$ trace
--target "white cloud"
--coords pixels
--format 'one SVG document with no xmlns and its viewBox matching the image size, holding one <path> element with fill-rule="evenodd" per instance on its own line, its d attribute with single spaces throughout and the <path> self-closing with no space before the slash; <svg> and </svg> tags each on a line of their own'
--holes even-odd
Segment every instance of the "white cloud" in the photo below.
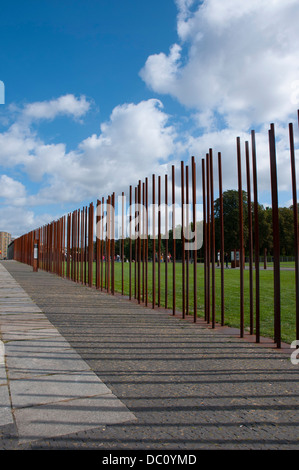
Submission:
<svg viewBox="0 0 299 470">
<path fill-rule="evenodd" d="M 169 56 L 163 53 L 150 55 L 140 75 L 155 92 L 171 94 L 184 105 L 202 112 L 213 110 L 226 117 L 229 126 L 245 129 L 252 123 L 261 123 L 276 120 L 285 120 L 294 110 L 292 84 L 299 78 L 299 65 L 297 57 L 299 46 L 298 24 L 299 4 L 297 0 L 287 0 L 283 2 L 276 0 L 252 0 L 248 2 L 241 0 L 206 0 L 202 2 L 182 0 L 176 2 L 179 9 L 177 30 L 181 42 L 170 47 Z"/>
<path fill-rule="evenodd" d="M 75 118 L 79 118 L 86 114 L 90 108 L 90 103 L 87 101 L 85 96 L 81 96 L 79 100 L 73 94 L 68 94 L 49 101 L 37 102 L 26 105 L 23 111 L 23 115 L 28 118 L 35 120 L 44 119 L 53 119 L 60 115 L 65 115 L 70 116 Z"/>
<path fill-rule="evenodd" d="M 30 206 L 46 204 L 67 203 L 79 203 L 88 199 L 92 200 L 118 190 L 127 190 L 130 184 L 137 184 L 138 179 L 150 176 L 152 172 L 159 170 L 161 164 L 165 163 L 174 151 L 176 135 L 174 128 L 169 123 L 169 117 L 163 110 L 162 102 L 153 99 L 135 104 L 129 103 L 117 106 L 112 112 L 109 120 L 101 124 L 99 135 L 94 134 L 84 140 L 74 150 L 67 152 L 65 143 L 49 144 L 42 141 L 30 123 L 23 118 L 28 116 L 28 109 L 37 109 L 34 103 L 25 107 L 24 111 L 19 113 L 19 119 L 5 132 L 0 135 L 0 164 L 7 168 L 15 168 L 32 181 L 38 184 L 39 188 L 37 192 L 22 196 L 22 203 Z M 30 112 L 31 116 L 51 116 L 46 113 L 47 104 L 40 113 Z M 10 187 L 12 200 L 13 190 L 18 185 L 12 179 L 6 190 Z M 61 102 L 59 98 L 55 102 Z"/>
</svg>

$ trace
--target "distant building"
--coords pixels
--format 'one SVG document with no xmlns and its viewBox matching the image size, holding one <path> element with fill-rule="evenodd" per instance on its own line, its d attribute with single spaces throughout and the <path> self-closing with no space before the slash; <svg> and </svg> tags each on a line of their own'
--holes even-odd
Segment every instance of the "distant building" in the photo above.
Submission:
<svg viewBox="0 0 299 470">
<path fill-rule="evenodd" d="M 6 232 L 0 232 L 0 259 L 7 259 L 8 257 L 8 246 L 11 242 L 11 234 Z"/>
</svg>

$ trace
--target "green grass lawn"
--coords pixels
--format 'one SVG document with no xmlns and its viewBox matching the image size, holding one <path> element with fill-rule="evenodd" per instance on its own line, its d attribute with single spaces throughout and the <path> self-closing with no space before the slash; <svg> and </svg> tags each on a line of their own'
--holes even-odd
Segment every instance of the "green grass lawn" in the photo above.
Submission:
<svg viewBox="0 0 299 470">
<path fill-rule="evenodd" d="M 281 323 L 282 341 L 289 343 L 296 339 L 295 322 L 295 272 L 291 270 L 281 270 L 280 276 L 281 288 Z M 274 293 L 273 270 L 264 270 L 261 263 L 260 270 L 260 332 L 261 336 L 273 338 L 274 322 Z M 240 328 L 240 269 L 225 269 L 224 276 L 225 308 L 225 325 Z M 197 288 L 198 296 L 197 315 L 204 317 L 204 269 L 202 264 L 197 264 Z M 244 272 L 244 312 L 245 328 L 249 329 L 249 311 L 250 307 L 249 292 L 249 271 L 246 265 Z M 176 263 L 176 311 L 182 311 L 182 267 L 181 263 Z M 221 322 L 221 269 L 215 268 L 216 282 L 216 322 Z M 189 314 L 193 315 L 193 265 L 189 264 Z M 121 292 L 122 284 L 121 274 L 122 270 L 122 263 L 115 262 L 115 292 Z M 168 308 L 172 310 L 172 263 L 168 263 L 168 287 L 167 292 Z M 165 307 L 165 263 L 161 263 L 161 306 Z M 124 263 L 124 295 L 129 296 L 129 263 Z M 152 303 L 152 263 L 148 262 L 148 300 Z M 158 301 L 158 266 L 156 262 L 156 304 Z M 132 262 L 132 297 L 134 297 L 134 278 L 135 266 Z M 254 311 L 255 316 L 255 275 L 253 271 Z M 284 263 L 284 267 L 293 267 L 294 263 Z M 95 262 L 93 268 L 93 282 L 95 285 Z"/>
</svg>

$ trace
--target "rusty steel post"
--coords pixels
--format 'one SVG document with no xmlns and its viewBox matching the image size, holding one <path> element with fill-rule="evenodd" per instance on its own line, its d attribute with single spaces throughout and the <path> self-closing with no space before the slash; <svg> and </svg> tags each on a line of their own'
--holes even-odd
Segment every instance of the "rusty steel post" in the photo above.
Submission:
<svg viewBox="0 0 299 470">
<path fill-rule="evenodd" d="M 112 198 L 112 202 L 111 213 L 112 211 L 111 224 L 112 235 L 111 246 L 111 292 L 113 296 L 115 293 L 115 194 L 113 191 Z"/>
<path fill-rule="evenodd" d="M 88 250 L 87 243 L 87 234 L 88 222 L 88 218 L 87 205 L 85 208 L 85 242 L 84 259 L 84 283 L 86 286 L 87 282 L 87 248 Z"/>
<path fill-rule="evenodd" d="M 137 255 L 138 265 L 138 304 L 142 303 L 141 302 L 141 182 L 139 179 L 138 188 L 138 241 L 137 239 L 138 245 L 138 257 Z"/>
<path fill-rule="evenodd" d="M 135 187 L 135 214 L 134 233 L 134 250 L 135 254 L 134 271 L 134 298 L 137 299 L 137 270 L 138 252 L 137 233 L 136 218 L 137 220 L 137 209 L 136 211 L 137 205 L 137 187 Z"/>
<path fill-rule="evenodd" d="M 176 295 L 175 276 L 176 272 L 175 268 L 176 254 L 175 231 L 175 167 L 176 166 L 172 165 L 172 204 L 173 208 L 172 215 L 172 226 L 173 244 L 172 248 L 173 254 L 172 252 L 173 264 L 173 315 L 175 315 L 176 303 Z"/>
<path fill-rule="evenodd" d="M 124 295 L 124 228 L 125 224 L 124 209 L 124 202 L 125 196 L 123 191 L 122 193 L 122 231 L 121 250 L 121 255 L 122 269 L 121 282 L 122 288 L 121 286 L 122 295 Z"/>
<path fill-rule="evenodd" d="M 153 232 L 152 237 L 153 235 L 152 242 L 152 307 L 154 310 L 155 306 L 155 298 L 156 288 L 155 284 L 156 280 L 155 271 L 155 255 L 156 257 L 155 248 L 155 176 L 153 173 L 152 178 L 152 198 L 153 210 L 152 219 Z"/>
<path fill-rule="evenodd" d="M 185 224 L 184 217 L 184 168 L 184 163 L 185 162 L 181 161 L 181 229 L 182 251 L 182 318 L 185 318 L 185 241 L 184 228 Z"/>
<path fill-rule="evenodd" d="M 293 125 L 291 122 L 289 125 L 290 155 L 291 159 L 292 194 L 293 192 L 293 212 L 294 234 L 294 240 L 295 262 L 295 280 L 296 302 L 296 340 L 299 341 L 299 245 L 298 222 L 298 213 L 297 194 L 296 171 L 295 159 L 294 138 Z"/>
<path fill-rule="evenodd" d="M 144 304 L 145 300 L 145 216 L 146 218 L 145 209 L 145 184 L 143 181 L 142 186 L 142 301 Z"/>
<path fill-rule="evenodd" d="M 257 176 L 256 153 L 256 149 L 255 132 L 253 129 L 251 132 L 252 156 L 253 180 L 254 204 L 254 237 L 255 269 L 255 313 L 256 343 L 260 343 L 260 289 L 259 274 L 260 270 L 259 263 L 259 225 L 258 202 L 258 189 Z"/>
<path fill-rule="evenodd" d="M 241 162 L 241 158 L 240 137 L 237 137 L 237 155 L 238 177 L 238 181 L 239 203 L 239 240 L 240 248 L 239 246 L 240 253 L 239 257 L 240 261 L 240 337 L 243 338 L 244 336 L 244 262 L 243 251 L 244 243 L 243 220 L 243 198 L 242 185 Z"/>
<path fill-rule="evenodd" d="M 194 324 L 197 320 L 197 238 L 196 215 L 196 166 L 195 159 L 196 158 L 192 157 L 192 193 L 193 223 L 194 239 L 193 262 L 193 288 L 194 320 Z"/>
<path fill-rule="evenodd" d="M 210 257 L 211 253 L 210 246 L 210 238 L 211 240 L 210 233 L 210 169 L 209 154 L 206 154 L 206 187 L 207 191 L 206 193 L 207 215 L 206 213 L 207 221 L 207 317 L 206 319 L 207 323 L 210 323 L 210 315 L 211 311 L 210 298 Z"/>
<path fill-rule="evenodd" d="M 245 143 L 246 165 L 247 187 L 247 195 L 248 217 L 248 227 L 249 233 L 248 237 L 249 243 L 249 282 L 250 304 L 250 335 L 253 335 L 254 329 L 253 324 L 254 320 L 253 315 L 253 245 L 252 222 L 252 218 L 251 195 L 251 184 L 250 171 L 249 148 L 249 143 L 247 140 Z"/>
<path fill-rule="evenodd" d="M 169 256 L 168 247 L 168 177 L 166 173 L 165 178 L 165 309 L 169 308 L 168 307 L 168 263 L 169 259 L 168 254 Z"/>
<path fill-rule="evenodd" d="M 205 320 L 207 320 L 207 226 L 206 203 L 206 176 L 205 161 L 206 160 L 202 159 L 202 187 L 203 209 L 203 227 L 204 231 L 203 236 L 203 241 L 204 263 L 204 304 Z"/>
<path fill-rule="evenodd" d="M 158 261 L 158 307 L 162 306 L 161 305 L 161 213 L 160 209 L 161 205 L 161 176 L 158 176 Z"/>
<path fill-rule="evenodd" d="M 145 181 L 145 194 L 146 214 L 146 245 L 145 254 L 146 258 L 145 265 L 145 304 L 147 307 L 148 303 L 148 178 L 146 178 Z"/>
<path fill-rule="evenodd" d="M 275 138 L 275 133 L 274 124 L 271 124 L 269 132 L 270 167 L 271 169 L 271 185 L 272 207 L 272 216 L 273 238 L 274 266 L 274 331 L 275 341 L 277 345 L 277 349 L 281 347 L 281 334 L 280 289 L 280 251 L 279 228 L 278 201 L 278 193 L 277 172 L 276 161 Z"/>
<path fill-rule="evenodd" d="M 105 201 L 104 197 L 102 197 L 101 210 L 101 291 L 103 290 L 104 282 L 104 252 L 105 247 L 104 234 L 104 211 Z"/>
<path fill-rule="evenodd" d="M 219 188 L 220 210 L 220 252 L 221 274 L 221 325 L 224 326 L 225 316 L 225 310 L 224 281 L 224 226 L 223 203 L 223 199 L 222 176 L 222 157 L 221 152 L 218 152 L 218 166 Z"/>
<path fill-rule="evenodd" d="M 186 211 L 185 215 L 187 240 L 190 242 L 189 237 L 189 184 L 189 168 L 187 164 L 185 168 L 186 184 Z M 186 315 L 189 315 L 189 261 L 190 255 L 189 250 L 186 250 Z"/>
<path fill-rule="evenodd" d="M 215 273 L 215 225 L 214 202 L 214 182 L 213 159 L 213 154 L 212 149 L 209 149 L 210 167 L 210 182 L 211 212 L 211 246 L 212 268 L 212 328 L 215 328 L 216 316 L 216 296 Z"/>
<path fill-rule="evenodd" d="M 129 297 L 130 301 L 132 297 L 132 230 L 131 226 L 132 218 L 132 187 L 130 184 L 129 191 L 129 240 Z"/>
</svg>

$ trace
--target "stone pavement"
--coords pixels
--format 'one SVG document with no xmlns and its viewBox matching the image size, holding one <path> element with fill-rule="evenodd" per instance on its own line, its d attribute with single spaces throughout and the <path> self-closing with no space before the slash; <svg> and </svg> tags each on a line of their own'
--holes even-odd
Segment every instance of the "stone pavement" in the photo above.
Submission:
<svg viewBox="0 0 299 470">
<path fill-rule="evenodd" d="M 225 334 L 169 315 L 166 311 L 149 309 L 115 296 L 111 296 L 42 271 L 34 274 L 31 267 L 12 261 L 0 262 L 0 335 L 5 347 L 5 363 L 0 365 L 0 449 L 141 449 L 145 450 L 170 449 L 299 449 L 298 431 L 299 419 L 298 396 L 299 365 L 292 365 L 289 355 L 242 340 L 224 330 Z"/>
</svg>

